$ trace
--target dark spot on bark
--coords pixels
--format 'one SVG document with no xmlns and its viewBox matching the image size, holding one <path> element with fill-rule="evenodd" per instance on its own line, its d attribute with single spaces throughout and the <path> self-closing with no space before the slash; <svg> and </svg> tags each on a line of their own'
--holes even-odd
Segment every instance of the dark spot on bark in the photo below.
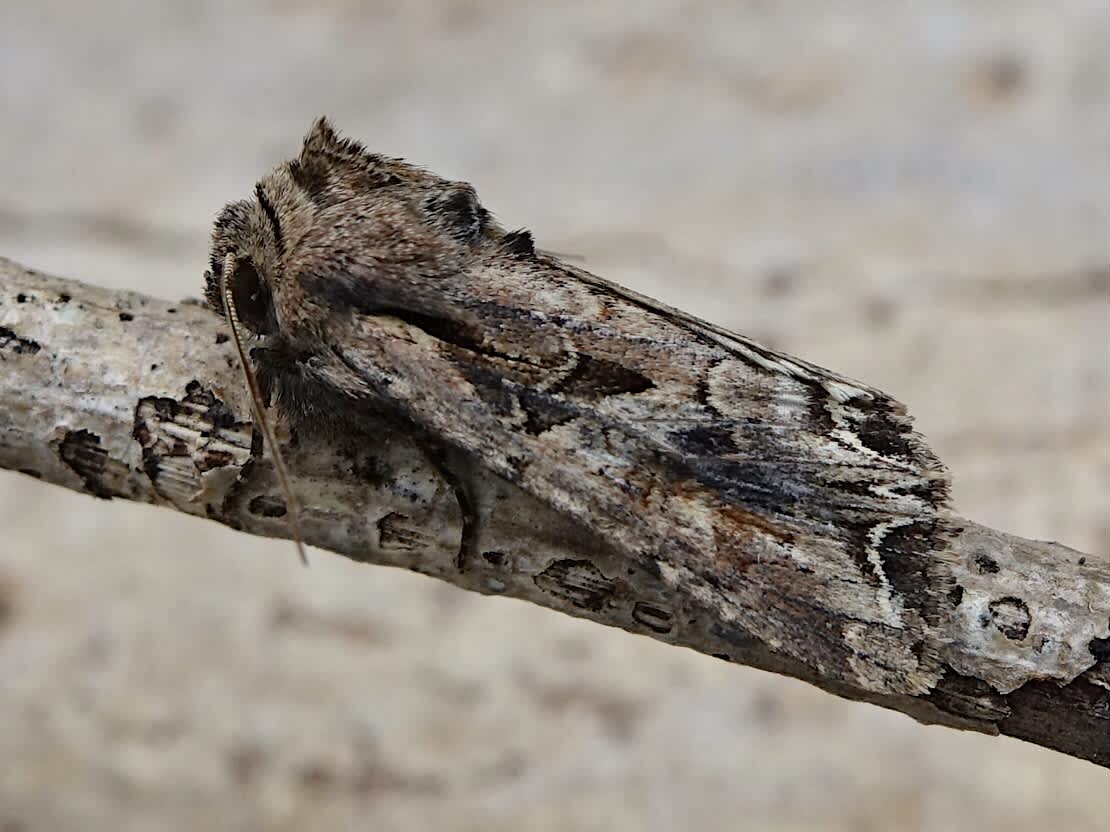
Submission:
<svg viewBox="0 0 1110 832">
<path fill-rule="evenodd" d="M 168 314 L 175 314 L 177 313 L 177 309 L 173 307 L 171 307 L 166 310 Z"/>
<path fill-rule="evenodd" d="M 220 345 L 229 342 L 229 336 L 225 333 L 221 332 L 216 334 L 215 339 L 215 344 Z"/>
<path fill-rule="evenodd" d="M 61 293 L 58 298 L 58 304 L 66 304 L 73 298 L 67 293 Z"/>
<path fill-rule="evenodd" d="M 486 551 L 482 553 L 482 558 L 492 565 L 498 567 L 504 566 L 507 561 L 507 556 L 505 553 L 497 551 Z"/>
<path fill-rule="evenodd" d="M 988 606 L 992 620 L 996 628 L 1008 639 L 1018 641 L 1024 640 L 1028 633 L 1030 627 L 1031 617 L 1028 607 L 1022 599 L 1012 596 L 1008 596 L 991 602 Z"/>
<path fill-rule="evenodd" d="M 595 612 L 600 611 L 616 590 L 616 582 L 606 577 L 591 561 L 581 560 L 561 559 L 553 562 L 533 579 L 537 587 L 551 595 L 564 600 L 577 607 Z"/>
<path fill-rule="evenodd" d="M 671 631 L 673 627 L 673 616 L 669 611 L 659 607 L 641 602 L 637 602 L 632 611 L 632 618 L 640 624 L 656 633 L 666 633 Z"/>
<path fill-rule="evenodd" d="M 157 370 L 160 366 L 156 363 L 152 363 L 149 368 L 152 372 Z"/>
<path fill-rule="evenodd" d="M 152 483 L 156 483 L 161 471 L 161 459 L 168 448 L 158 448 L 158 442 L 152 433 L 144 412 L 149 409 L 153 410 L 154 420 L 160 423 L 172 422 L 181 407 L 174 399 L 166 397 L 143 397 L 136 406 L 132 435 L 140 444 L 142 451 L 142 462 L 143 470 Z"/>
<path fill-rule="evenodd" d="M 956 584 L 948 591 L 948 599 L 953 608 L 958 608 L 962 602 L 964 593 L 964 589 L 960 584 Z"/>
<path fill-rule="evenodd" d="M 59 454 L 62 461 L 81 478 L 87 491 L 95 496 L 105 499 L 111 499 L 115 494 L 102 479 L 108 462 L 108 451 L 101 447 L 100 437 L 89 431 L 82 429 L 75 431 L 68 431 L 59 446 Z"/>
<path fill-rule="evenodd" d="M 284 500 L 279 497 L 271 495 L 258 495 L 251 500 L 248 506 L 249 512 L 257 516 L 272 518 L 283 517 L 287 514 L 287 508 Z"/>
<path fill-rule="evenodd" d="M 991 622 L 991 617 L 988 613 L 984 612 L 979 615 L 977 620 L 979 624 L 983 629 L 989 626 Z"/>
<path fill-rule="evenodd" d="M 639 566 L 654 579 L 660 581 L 662 580 L 662 572 L 658 561 L 654 559 L 639 561 Z"/>
<path fill-rule="evenodd" d="M 0 327 L 0 351 L 6 350 L 18 354 L 27 354 L 32 355 L 38 353 L 41 349 L 41 345 L 33 340 L 18 336 L 13 330 L 5 327 Z"/>
<path fill-rule="evenodd" d="M 16 297 L 16 301 L 21 304 L 25 303 L 30 299 L 29 296 L 23 293 L 19 293 Z"/>
<path fill-rule="evenodd" d="M 995 574 L 1000 571 L 1000 567 L 994 559 L 985 553 L 981 553 L 975 556 L 975 564 L 979 574 Z"/>
<path fill-rule="evenodd" d="M 134 320 L 133 314 L 128 312 L 120 312 L 118 315 L 118 319 L 122 322 L 129 322 Z"/>
<path fill-rule="evenodd" d="M 186 387 L 186 395 L 182 403 L 204 409 L 204 415 L 214 428 L 230 428 L 245 424 L 237 422 L 229 407 L 211 391 L 206 388 L 197 380 L 191 380 Z"/>
<path fill-rule="evenodd" d="M 1082 566 L 1086 564 L 1086 560 L 1087 560 L 1085 556 L 1078 558 L 1078 565 Z"/>
<path fill-rule="evenodd" d="M 380 458 L 372 454 L 361 453 L 356 448 L 352 454 L 351 473 L 360 480 L 374 486 L 379 486 L 388 481 L 390 474 L 390 470 Z"/>
</svg>

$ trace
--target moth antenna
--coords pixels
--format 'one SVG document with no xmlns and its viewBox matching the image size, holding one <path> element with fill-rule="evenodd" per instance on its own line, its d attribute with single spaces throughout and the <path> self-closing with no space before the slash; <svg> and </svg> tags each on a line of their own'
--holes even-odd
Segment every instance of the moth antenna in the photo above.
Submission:
<svg viewBox="0 0 1110 832">
<path fill-rule="evenodd" d="M 229 323 L 240 366 L 246 381 L 257 423 L 261 426 L 265 443 L 269 447 L 280 486 L 285 495 L 287 506 L 287 519 L 302 564 L 309 565 L 301 529 L 299 504 L 291 487 L 288 470 L 271 425 L 265 414 L 261 390 L 247 356 L 243 343 L 242 327 L 229 278 L 235 263 L 234 253 L 228 253 L 220 279 L 220 292 L 226 316 Z"/>
</svg>

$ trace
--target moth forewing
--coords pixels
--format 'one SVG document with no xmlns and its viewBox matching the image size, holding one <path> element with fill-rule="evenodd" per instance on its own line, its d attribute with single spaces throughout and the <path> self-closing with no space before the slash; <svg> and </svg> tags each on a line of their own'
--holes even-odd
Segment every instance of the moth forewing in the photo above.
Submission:
<svg viewBox="0 0 1110 832">
<path fill-rule="evenodd" d="M 914 693 L 930 687 L 941 673 L 935 624 L 950 581 L 943 553 L 949 532 L 947 476 L 898 403 L 881 392 L 638 295 L 534 249 L 530 233 L 498 227 L 469 186 L 369 152 L 319 121 L 307 138 L 301 154 L 266 179 L 270 210 L 247 201 L 225 211 L 214 235 L 213 258 L 249 248 L 279 325 L 258 364 L 295 425 L 334 420 L 355 431 L 361 406 L 381 407 L 432 443 L 454 447 L 674 581 L 695 584 L 701 597 L 776 650 L 872 690 Z M 303 406 L 309 397 L 337 403 L 330 411 Z M 321 373 L 318 367 L 339 363 L 343 373 Z"/>
</svg>

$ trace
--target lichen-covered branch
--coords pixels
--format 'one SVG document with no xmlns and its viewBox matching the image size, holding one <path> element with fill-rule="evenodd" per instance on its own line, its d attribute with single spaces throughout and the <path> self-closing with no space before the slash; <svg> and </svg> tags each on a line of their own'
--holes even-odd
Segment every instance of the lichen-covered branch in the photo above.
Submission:
<svg viewBox="0 0 1110 832">
<path fill-rule="evenodd" d="M 750 666 L 802 679 L 838 695 L 902 711 L 921 721 L 1017 737 L 1110 767 L 1110 566 L 1106 558 L 1009 536 L 963 520 L 946 556 L 953 560 L 956 580 L 942 628 L 946 669 L 939 683 L 920 696 L 878 694 L 818 675 L 809 667 L 775 653 L 725 618 L 703 589 L 665 581 L 657 568 L 633 561 L 530 496 L 466 459 L 451 459 L 451 470 L 464 479 L 478 517 L 477 556 L 462 573 L 454 566 L 463 522 L 456 497 L 420 444 L 386 423 L 366 426 L 374 441 L 298 438 L 286 443 L 296 491 L 303 502 L 307 543 L 364 562 L 406 567 L 478 592 L 511 596 Z M 225 328 L 218 317 L 195 303 L 172 304 L 130 292 L 115 292 L 37 273 L 0 258 L 0 466 L 103 498 L 122 498 L 170 506 L 259 536 L 288 537 L 284 500 L 252 430 L 249 407 Z"/>
</svg>

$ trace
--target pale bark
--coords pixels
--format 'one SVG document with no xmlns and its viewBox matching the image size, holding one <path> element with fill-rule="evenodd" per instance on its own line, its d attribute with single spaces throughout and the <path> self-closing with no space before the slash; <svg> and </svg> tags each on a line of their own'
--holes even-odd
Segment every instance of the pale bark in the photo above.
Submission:
<svg viewBox="0 0 1110 832">
<path fill-rule="evenodd" d="M 838 695 L 899 710 L 923 722 L 1014 736 L 1110 767 L 1110 563 L 1057 544 L 1028 541 L 964 521 L 947 554 L 955 564 L 957 590 L 944 629 L 946 674 L 925 696 L 875 694 L 820 676 L 812 669 L 773 652 L 713 613 L 714 606 L 635 563 L 531 497 L 464 458 L 450 464 L 467 482 L 479 515 L 478 554 L 463 573 L 454 564 L 462 523 L 455 494 L 413 439 L 384 424 L 367 427 L 375 442 L 301 439 L 286 446 L 296 491 L 305 504 L 303 523 L 307 543 L 362 562 L 403 566 L 485 594 L 505 594 L 746 665 L 802 679 Z M 129 292 L 111 291 L 37 273 L 0 258 L 0 466 L 95 496 L 161 504 L 261 536 L 288 537 L 284 503 L 266 457 L 258 457 L 243 386 L 225 327 L 214 313 L 194 303 L 173 304 Z M 277 547 L 276 556 L 295 557 L 291 547 Z"/>
</svg>

